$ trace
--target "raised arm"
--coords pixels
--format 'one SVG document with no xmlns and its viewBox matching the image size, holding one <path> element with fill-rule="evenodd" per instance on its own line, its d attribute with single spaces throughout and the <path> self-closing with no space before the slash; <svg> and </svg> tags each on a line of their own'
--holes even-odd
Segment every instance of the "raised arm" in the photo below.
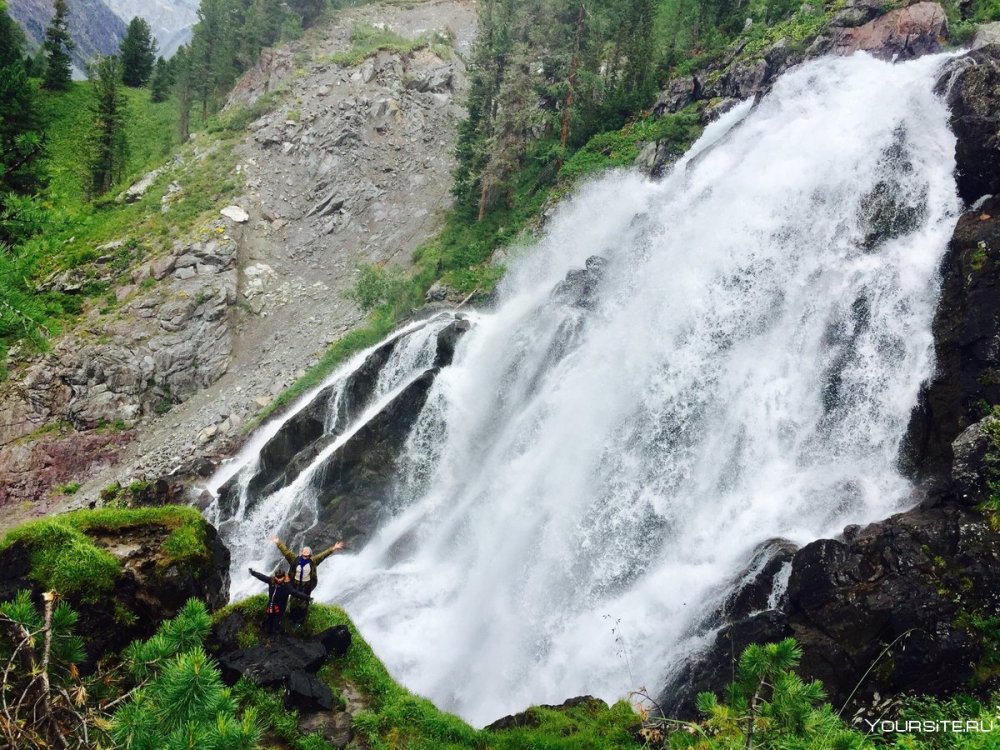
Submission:
<svg viewBox="0 0 1000 750">
<path fill-rule="evenodd" d="M 329 548 L 317 554 L 313 555 L 313 561 L 314 565 L 318 565 L 320 563 L 333 553 L 345 547 L 343 540 L 338 542 Z"/>
<path fill-rule="evenodd" d="M 273 536 L 272 540 L 276 545 L 282 555 L 290 565 L 295 565 L 297 558 L 281 540 L 277 536 Z"/>
<path fill-rule="evenodd" d="M 260 573 L 251 568 L 250 567 L 249 572 L 252 576 L 265 583 L 270 584 L 271 580 L 270 576 Z"/>
</svg>

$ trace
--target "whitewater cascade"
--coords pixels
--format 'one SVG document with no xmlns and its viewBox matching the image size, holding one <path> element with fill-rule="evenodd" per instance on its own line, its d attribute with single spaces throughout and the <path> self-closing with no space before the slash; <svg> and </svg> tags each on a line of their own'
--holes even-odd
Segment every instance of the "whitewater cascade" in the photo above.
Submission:
<svg viewBox="0 0 1000 750">
<path fill-rule="evenodd" d="M 543 239 L 513 262 L 494 312 L 468 314 L 471 330 L 458 339 L 452 363 L 434 366 L 439 341 L 460 315 L 448 313 L 413 323 L 384 348 L 361 353 L 282 419 L 265 427 L 209 487 L 229 498 L 209 509 L 233 550 L 233 596 L 259 590 L 245 568 L 275 563 L 271 531 L 314 541 L 308 530 L 319 516 L 347 501 L 332 499 L 330 458 L 402 392 L 428 382 L 389 483 L 378 527 L 366 545 L 323 563 L 317 597 L 343 605 L 396 677 L 412 690 L 480 725 L 509 712 L 586 693 L 613 700 L 642 685 L 655 691 L 671 668 L 705 640 L 699 626 L 764 542 L 779 538 L 799 544 L 839 533 L 846 524 L 875 521 L 911 503 L 911 486 L 897 469 L 898 450 L 921 384 L 933 371 L 931 325 L 938 293 L 938 267 L 959 211 L 948 112 L 931 91 L 942 57 L 894 65 L 859 55 L 808 63 L 785 75 L 759 104 L 743 103 L 711 125 L 692 149 L 660 183 L 623 171 L 586 185 L 550 222 Z M 247 490 L 261 470 L 261 448 L 318 397 L 324 405 L 323 435 L 288 476 L 255 495 Z M 382 366 L 352 415 L 343 400 L 374 356 Z M 559 284 L 592 256 L 582 299 Z"/>
</svg>

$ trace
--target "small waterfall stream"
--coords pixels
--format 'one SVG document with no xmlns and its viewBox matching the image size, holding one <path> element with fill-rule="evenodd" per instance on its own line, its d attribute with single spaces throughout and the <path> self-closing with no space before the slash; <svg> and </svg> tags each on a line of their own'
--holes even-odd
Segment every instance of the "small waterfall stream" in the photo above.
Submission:
<svg viewBox="0 0 1000 750">
<path fill-rule="evenodd" d="M 894 65 L 858 55 L 809 63 L 785 75 L 759 104 L 744 103 L 717 121 L 665 179 L 655 184 L 633 173 L 614 173 L 585 186 L 559 209 L 542 240 L 513 263 L 492 313 L 444 314 L 413 323 L 386 343 L 357 356 L 282 419 L 266 426 L 211 483 L 219 498 L 209 512 L 233 550 L 233 596 L 257 590 L 244 569 L 276 561 L 266 537 L 273 531 L 318 546 L 353 533 L 360 543 L 323 564 L 318 597 L 343 604 L 392 671 L 406 686 L 479 725 L 528 705 L 588 693 L 613 700 L 642 685 L 652 689 L 705 638 L 698 626 L 766 541 L 781 538 L 798 545 L 892 513 L 910 503 L 910 485 L 897 468 L 898 450 L 921 383 L 933 370 L 931 324 L 938 293 L 938 267 L 957 216 L 952 137 L 944 104 L 931 93 L 941 57 Z M 298 436 L 292 460 L 276 463 L 278 448 Z M 380 456 L 378 465 L 359 467 L 366 450 Z"/>
</svg>

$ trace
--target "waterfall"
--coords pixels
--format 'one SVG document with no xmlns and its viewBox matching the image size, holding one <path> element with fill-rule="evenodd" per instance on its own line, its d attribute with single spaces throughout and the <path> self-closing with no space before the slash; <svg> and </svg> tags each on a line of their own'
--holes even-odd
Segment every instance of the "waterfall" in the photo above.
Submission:
<svg viewBox="0 0 1000 750">
<path fill-rule="evenodd" d="M 317 481 L 324 461 L 421 373 L 436 373 L 413 415 L 368 543 L 323 563 L 317 597 L 343 605 L 398 680 L 477 725 L 530 705 L 590 693 L 612 701 L 643 685 L 653 691 L 706 637 L 701 623 L 766 542 L 779 538 L 798 545 L 839 533 L 846 524 L 876 521 L 910 504 L 911 485 L 897 468 L 898 450 L 921 383 L 933 372 L 931 325 L 938 293 L 938 268 L 959 209 L 953 175 L 954 146 L 945 105 L 931 93 L 941 57 L 894 65 L 857 55 L 811 62 L 786 74 L 760 102 L 742 104 L 718 120 L 660 183 L 623 171 L 592 181 L 561 207 L 536 246 L 524 249 L 509 269 L 493 312 L 468 314 L 471 330 L 459 339 L 450 365 L 431 368 L 432 350 L 456 314 L 416 322 L 404 331 L 364 408 L 338 427 L 325 424 L 307 466 L 255 499 L 248 495 L 261 447 L 279 428 L 255 440 L 213 484 L 213 491 L 229 482 L 228 509 L 212 509 L 234 551 L 234 595 L 251 591 L 244 568 L 276 560 L 264 537 L 274 528 L 310 540 L 310 525 L 324 512 Z M 337 412 L 335 392 L 380 351 L 375 347 L 354 359 L 324 385 L 327 407 Z M 316 392 L 285 420 L 315 404 Z"/>
</svg>

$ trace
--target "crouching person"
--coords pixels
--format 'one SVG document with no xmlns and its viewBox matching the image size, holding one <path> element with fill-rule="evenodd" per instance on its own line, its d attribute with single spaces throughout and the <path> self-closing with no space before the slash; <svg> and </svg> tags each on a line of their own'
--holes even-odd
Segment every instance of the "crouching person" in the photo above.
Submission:
<svg viewBox="0 0 1000 750">
<path fill-rule="evenodd" d="M 266 632 L 270 635 L 280 634 L 282 622 L 290 596 L 308 602 L 309 598 L 308 594 L 297 590 L 291 583 L 285 570 L 280 567 L 274 571 L 273 575 L 269 577 L 250 568 L 250 574 L 268 585 L 268 601 L 265 611 Z"/>
</svg>

